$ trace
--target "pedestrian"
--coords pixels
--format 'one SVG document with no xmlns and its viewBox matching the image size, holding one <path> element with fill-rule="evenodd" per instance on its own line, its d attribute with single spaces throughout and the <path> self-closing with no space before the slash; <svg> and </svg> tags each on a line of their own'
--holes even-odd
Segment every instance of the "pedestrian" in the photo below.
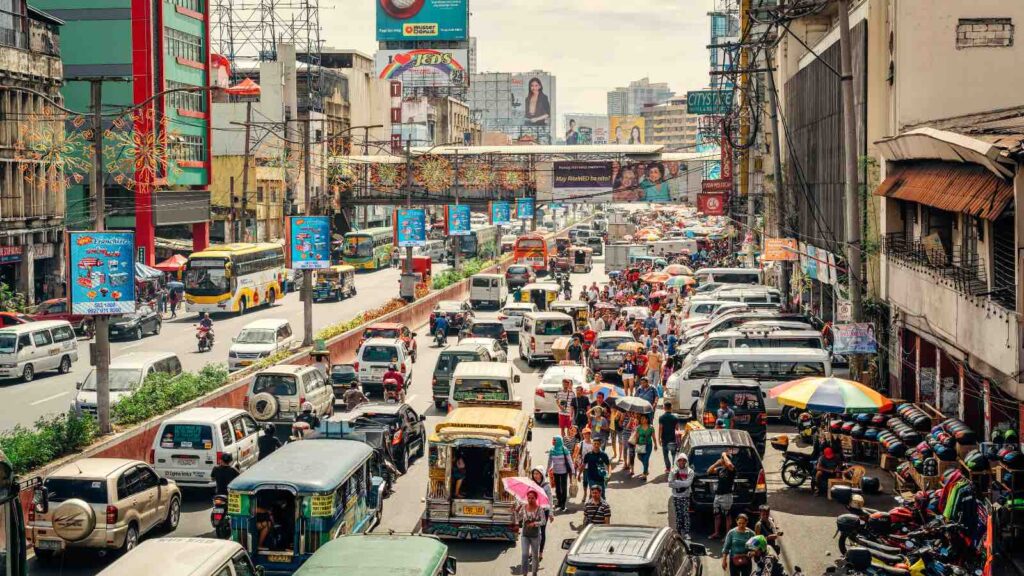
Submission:
<svg viewBox="0 0 1024 576">
<path fill-rule="evenodd" d="M 579 335 L 574 335 L 571 340 L 567 349 L 567 355 L 570 361 L 571 361 L 578 365 L 582 365 L 583 361 L 583 347 Z"/>
<path fill-rule="evenodd" d="M 180 292 L 176 289 L 171 291 L 170 298 L 170 306 L 171 318 L 177 318 L 177 310 L 178 304 L 180 300 Z"/>
<path fill-rule="evenodd" d="M 540 527 L 540 538 L 539 559 L 543 561 L 543 557 L 546 541 L 546 524 L 553 522 L 553 513 L 552 509 L 553 503 L 551 488 L 543 468 L 537 465 L 531 472 L 531 478 L 544 492 L 548 501 L 548 505 L 541 507 L 544 513 L 544 520 Z"/>
<path fill-rule="evenodd" d="M 592 524 L 609 524 L 611 517 L 611 510 L 610 506 L 604 497 L 602 490 L 595 486 L 590 489 L 590 497 L 584 507 L 584 526 Z"/>
<path fill-rule="evenodd" d="M 727 398 L 723 397 L 720 400 L 720 405 L 716 412 L 717 420 L 722 421 L 722 428 L 732 428 L 735 417 L 735 413 L 729 405 Z"/>
<path fill-rule="evenodd" d="M 723 452 L 720 458 L 708 468 L 708 475 L 717 475 L 717 482 L 712 511 L 715 516 L 715 530 L 710 539 L 716 539 L 723 536 L 723 524 L 725 530 L 729 530 L 731 526 L 731 511 L 734 500 L 733 492 L 736 473 L 735 468 L 727 452 Z"/>
<path fill-rule="evenodd" d="M 657 406 L 658 393 L 650 384 L 650 380 L 643 376 L 640 380 L 640 386 L 635 395 L 639 398 L 645 400 L 651 404 L 652 408 L 656 408 Z"/>
<path fill-rule="evenodd" d="M 777 554 L 781 553 L 781 548 L 778 539 L 784 534 L 776 528 L 774 520 L 770 517 L 770 507 L 766 504 L 759 507 L 759 518 L 754 527 L 754 533 L 765 538 L 767 543 Z"/>
<path fill-rule="evenodd" d="M 572 389 L 572 380 L 565 377 L 562 381 L 562 389 L 557 393 L 555 397 L 558 413 L 558 423 L 560 434 L 564 437 L 567 431 L 572 424 L 572 410 L 571 406 L 574 396 Z"/>
<path fill-rule="evenodd" d="M 583 386 L 577 385 L 576 390 L 576 394 L 571 401 L 571 407 L 573 415 L 573 422 L 579 430 L 588 427 L 590 402 L 589 397 L 585 394 Z"/>
<path fill-rule="evenodd" d="M 531 561 L 533 576 L 537 576 L 540 559 L 541 529 L 545 520 L 544 510 L 538 505 L 538 491 L 530 489 L 527 493 L 527 503 L 519 507 L 519 523 L 521 527 L 521 546 L 522 550 L 521 563 L 521 574 L 525 575 L 531 571 Z"/>
<path fill-rule="evenodd" d="M 661 348 L 659 343 L 655 341 L 652 346 L 651 351 L 648 355 L 648 372 L 647 377 L 657 391 L 659 396 L 662 392 L 664 357 L 661 352 Z"/>
<path fill-rule="evenodd" d="M 679 420 L 672 411 L 672 404 L 668 402 L 663 403 L 664 413 L 658 418 L 659 434 L 666 473 L 671 468 L 672 456 L 676 449 L 676 431 L 678 426 Z"/>
<path fill-rule="evenodd" d="M 654 428 L 650 425 L 650 421 L 648 415 L 640 415 L 639 420 L 640 424 L 636 430 L 636 450 L 643 467 L 643 472 L 640 476 L 643 480 L 647 481 L 649 470 L 649 463 L 652 452 L 658 448 L 657 439 Z"/>
<path fill-rule="evenodd" d="M 633 354 L 632 352 L 628 352 L 618 371 L 621 376 L 622 384 L 626 396 L 632 395 L 634 387 L 636 375 L 636 365 Z"/>
<path fill-rule="evenodd" d="M 621 445 L 623 466 L 629 475 L 632 475 L 635 455 L 635 440 L 633 434 L 637 426 L 635 415 L 627 412 L 623 412 L 619 434 Z"/>
<path fill-rule="evenodd" d="M 549 453 L 548 468 L 551 472 L 556 495 L 556 499 L 551 507 L 565 513 L 568 496 L 568 489 L 571 476 L 574 472 L 572 453 L 565 445 L 563 438 L 556 436 L 553 440 L 553 447 Z"/>
<path fill-rule="evenodd" d="M 668 482 L 672 492 L 672 500 L 675 523 L 674 527 L 679 535 L 686 539 L 690 537 L 690 516 L 689 511 L 691 492 L 695 471 L 689 466 L 687 454 L 680 452 L 676 457 L 674 466 L 670 472 Z"/>
<path fill-rule="evenodd" d="M 585 472 L 586 483 L 590 488 L 592 492 L 595 489 L 599 489 L 603 495 L 606 488 L 606 483 L 610 461 L 609 457 L 603 452 L 600 440 L 593 440 L 591 451 L 584 456 L 583 461 Z"/>
<path fill-rule="evenodd" d="M 584 491 L 581 502 L 585 502 L 588 493 L 589 479 L 585 472 L 584 458 L 593 451 L 593 442 L 590 428 L 586 428 L 580 433 L 582 438 L 577 441 L 577 445 L 574 454 L 574 464 L 577 475 L 584 487 Z"/>
<path fill-rule="evenodd" d="M 748 540 L 755 536 L 754 531 L 747 527 L 748 517 L 742 513 L 737 516 L 736 527 L 730 530 L 725 536 L 722 551 L 722 569 L 728 571 L 730 576 L 751 576 L 751 562 L 747 552 L 746 544 Z"/>
</svg>

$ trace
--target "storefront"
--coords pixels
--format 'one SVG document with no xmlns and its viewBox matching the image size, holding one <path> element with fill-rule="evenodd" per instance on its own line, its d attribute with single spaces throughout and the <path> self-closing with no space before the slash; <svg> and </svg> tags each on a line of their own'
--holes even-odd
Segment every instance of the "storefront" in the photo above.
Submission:
<svg viewBox="0 0 1024 576">
<path fill-rule="evenodd" d="M 55 243 L 48 242 L 23 245 L 14 245 L 0 246 L 0 281 L 13 291 L 26 295 L 27 304 L 33 304 L 51 297 L 63 295 L 63 280 L 62 252 Z"/>
</svg>

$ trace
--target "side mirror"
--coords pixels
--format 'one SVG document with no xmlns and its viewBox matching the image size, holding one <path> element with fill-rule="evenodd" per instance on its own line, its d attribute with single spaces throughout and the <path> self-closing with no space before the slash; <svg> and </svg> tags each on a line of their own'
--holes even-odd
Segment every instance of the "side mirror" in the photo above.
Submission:
<svg viewBox="0 0 1024 576">
<path fill-rule="evenodd" d="M 527 442 L 528 442 L 532 441 L 533 437 L 533 433 L 532 429 L 527 431 Z"/>
<path fill-rule="evenodd" d="M 445 560 L 444 567 L 446 575 L 452 576 L 457 574 L 457 558 L 449 556 Z"/>
<path fill-rule="evenodd" d="M 515 383 L 519 383 L 521 380 L 521 376 L 517 374 L 513 376 L 513 382 Z"/>
<path fill-rule="evenodd" d="M 691 556 L 702 557 L 707 556 L 707 550 L 704 545 L 695 543 L 687 542 L 687 547 Z"/>
<path fill-rule="evenodd" d="M 563 539 L 561 543 L 561 548 L 564 550 L 570 550 L 573 545 L 575 541 L 575 538 L 569 538 L 567 539 Z"/>
<path fill-rule="evenodd" d="M 161 477 L 159 480 L 159 485 L 162 486 L 168 486 L 169 484 L 169 480 L 165 477 Z"/>
<path fill-rule="evenodd" d="M 33 492 L 33 505 L 36 513 L 43 514 L 47 514 L 49 507 L 47 490 L 43 487 L 38 487 Z"/>
<path fill-rule="evenodd" d="M 82 389 L 83 384 L 80 380 L 79 382 L 76 382 L 75 386 L 78 390 Z"/>
<path fill-rule="evenodd" d="M 237 337 L 232 337 L 231 340 L 233 343 L 236 342 L 237 342 Z"/>
<path fill-rule="evenodd" d="M 422 413 L 419 417 L 419 419 L 421 422 L 425 422 L 426 420 L 426 416 L 423 414 Z"/>
<path fill-rule="evenodd" d="M 699 398 L 700 394 L 700 391 L 698 390 L 694 390 L 691 392 L 691 396 L 695 398 Z"/>
</svg>

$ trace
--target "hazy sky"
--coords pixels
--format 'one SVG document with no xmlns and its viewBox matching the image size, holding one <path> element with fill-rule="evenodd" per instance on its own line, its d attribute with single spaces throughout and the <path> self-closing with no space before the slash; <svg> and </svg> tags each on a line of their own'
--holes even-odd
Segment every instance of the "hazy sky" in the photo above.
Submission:
<svg viewBox="0 0 1024 576">
<path fill-rule="evenodd" d="M 471 0 L 470 33 L 477 37 L 478 71 L 515 72 L 544 69 L 557 77 L 557 110 L 559 126 L 565 113 L 606 113 L 606 91 L 646 76 L 653 82 L 667 82 L 678 94 L 708 84 L 709 11 L 714 0 Z M 376 0 L 340 0 L 330 9 L 331 1 L 321 0 L 321 21 L 325 43 L 336 48 L 354 48 L 372 55 L 377 50 L 374 36 Z"/>
</svg>

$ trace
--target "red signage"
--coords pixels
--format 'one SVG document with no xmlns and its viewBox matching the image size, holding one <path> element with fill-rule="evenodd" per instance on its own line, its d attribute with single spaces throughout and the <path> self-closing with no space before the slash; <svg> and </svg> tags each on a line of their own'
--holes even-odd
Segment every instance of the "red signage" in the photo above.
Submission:
<svg viewBox="0 0 1024 576">
<path fill-rule="evenodd" d="M 702 192 L 708 193 L 709 192 L 732 192 L 732 179 L 723 179 L 707 180 L 703 180 L 701 184 L 702 186 Z"/>
<path fill-rule="evenodd" d="M 402 134 L 391 134 L 391 148 L 392 154 L 403 154 Z"/>
<path fill-rule="evenodd" d="M 730 145 L 729 140 L 725 128 L 724 121 L 721 128 L 721 155 L 720 159 L 721 169 L 720 180 L 728 180 L 731 182 L 733 174 L 733 151 Z"/>
<path fill-rule="evenodd" d="M 697 201 L 698 212 L 706 215 L 719 216 L 726 214 L 726 202 L 727 194 L 718 192 L 720 193 L 702 193 L 698 194 Z"/>
</svg>

